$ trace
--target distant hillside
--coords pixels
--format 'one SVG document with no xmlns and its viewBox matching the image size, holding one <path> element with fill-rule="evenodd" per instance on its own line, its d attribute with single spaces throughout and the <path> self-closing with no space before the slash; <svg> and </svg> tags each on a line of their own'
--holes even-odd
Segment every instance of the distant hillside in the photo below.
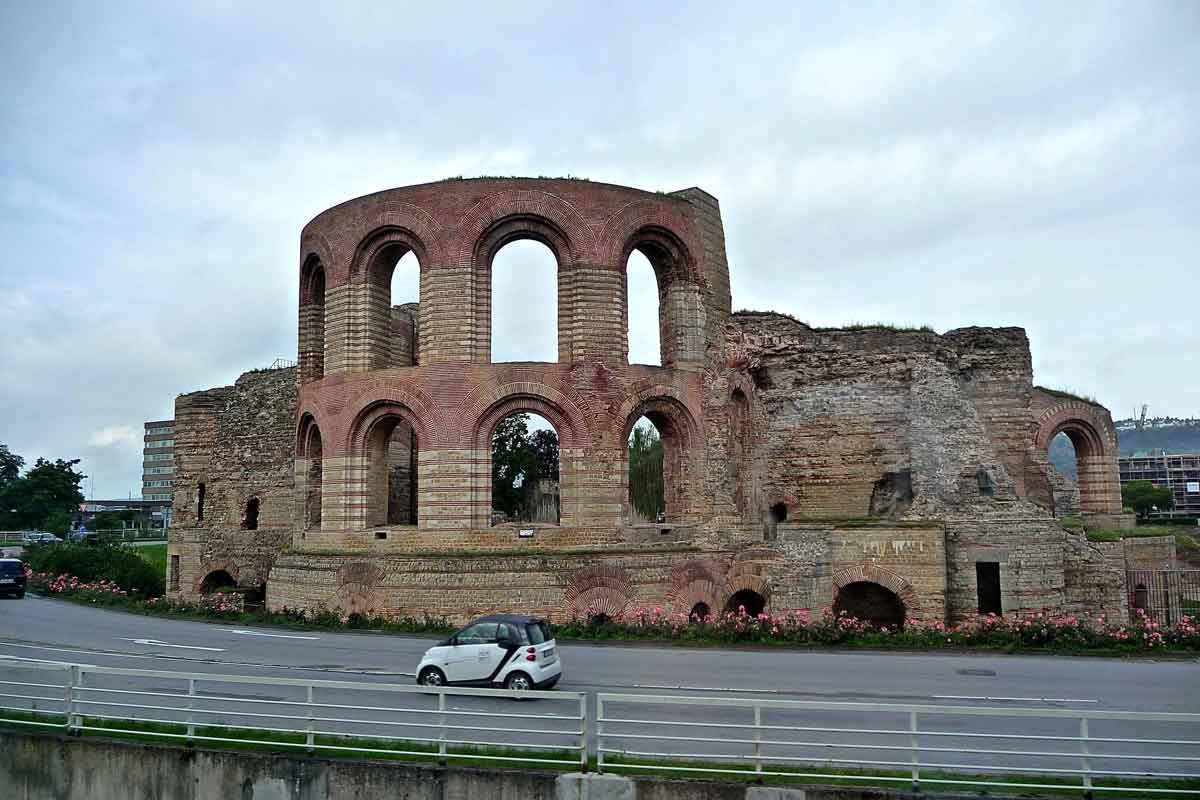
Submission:
<svg viewBox="0 0 1200 800">
<path fill-rule="evenodd" d="M 1124 419 L 1115 421 L 1121 456 L 1147 455 L 1151 450 L 1160 449 L 1168 453 L 1191 453 L 1200 452 L 1200 419 L 1156 418 L 1147 420 L 1142 430 L 1138 430 L 1138 420 Z M 1051 444 L 1049 451 L 1049 460 L 1060 472 L 1074 479 L 1076 475 L 1074 452 L 1069 440 L 1064 434 L 1060 434 Z"/>
</svg>

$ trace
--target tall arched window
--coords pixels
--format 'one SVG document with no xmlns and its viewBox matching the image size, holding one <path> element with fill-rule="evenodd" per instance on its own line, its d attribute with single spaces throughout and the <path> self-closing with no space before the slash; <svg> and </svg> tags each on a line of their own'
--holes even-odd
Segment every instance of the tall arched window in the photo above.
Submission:
<svg viewBox="0 0 1200 800">
<path fill-rule="evenodd" d="M 416 525 L 418 521 L 417 469 L 419 446 L 417 434 L 413 426 L 401 413 L 389 410 L 373 420 L 365 436 L 365 453 L 367 461 L 367 494 L 368 500 L 364 522 L 368 527 L 394 525 Z"/>
<path fill-rule="evenodd" d="M 302 383 L 306 383 L 324 378 L 324 359 L 326 316 L 326 277 L 323 265 L 315 256 L 310 256 L 306 261 L 301 273 L 299 356 Z"/>
<path fill-rule="evenodd" d="M 322 522 L 323 458 L 322 436 L 319 429 L 315 423 L 311 423 L 303 435 L 303 457 L 306 463 L 305 474 L 304 518 L 304 530 L 320 529 Z"/>
<path fill-rule="evenodd" d="M 695 425 L 687 409 L 672 398 L 663 397 L 646 400 L 627 419 L 628 443 L 626 520 L 631 523 L 662 522 L 673 523 L 686 519 L 689 512 L 687 484 L 690 480 L 686 455 L 688 441 L 694 436 Z"/>
<path fill-rule="evenodd" d="M 558 266 L 553 252 L 542 242 L 527 239 L 510 242 L 496 252 L 491 262 L 491 362 L 558 362 Z"/>
<path fill-rule="evenodd" d="M 492 435 L 492 523 L 523 522 L 558 524 L 560 520 L 559 467 L 559 441 L 557 432 L 549 421 L 537 414 L 518 412 L 502 418 L 494 428 Z"/>
<path fill-rule="evenodd" d="M 661 300 L 659 283 L 653 267 L 645 255 L 640 250 L 634 250 L 627 260 L 625 297 L 626 301 L 628 348 L 628 363 L 662 366 L 661 331 L 662 321 L 660 312 Z"/>
<path fill-rule="evenodd" d="M 367 338 L 370 342 L 368 364 L 371 369 L 383 369 L 412 366 L 416 363 L 417 351 L 416 339 L 421 267 L 418 255 L 406 234 L 395 229 L 386 229 L 376 233 L 361 246 L 359 258 L 366 259 Z"/>
<path fill-rule="evenodd" d="M 635 424 L 628 438 L 629 471 L 628 476 L 628 498 L 631 522 L 661 522 L 665 517 L 665 488 L 664 484 L 662 439 L 657 427 L 643 415 Z"/>
</svg>

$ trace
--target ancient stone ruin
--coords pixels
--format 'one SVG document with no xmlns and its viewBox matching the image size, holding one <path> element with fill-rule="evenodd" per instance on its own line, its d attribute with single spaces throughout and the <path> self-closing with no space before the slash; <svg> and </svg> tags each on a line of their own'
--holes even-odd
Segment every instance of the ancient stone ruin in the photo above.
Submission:
<svg viewBox="0 0 1200 800">
<path fill-rule="evenodd" d="M 1090 401 L 1034 387 L 1028 339 L 1020 328 L 966 328 L 943 333 L 875 327 L 818 329 L 776 312 L 733 312 L 721 216 L 716 198 L 697 188 L 664 194 L 574 179 L 457 179 L 381 192 L 348 201 L 317 215 L 300 235 L 299 366 L 246 373 L 233 386 L 182 395 L 177 399 L 175 524 L 169 544 L 169 595 L 189 599 L 226 584 L 260 595 L 269 607 L 463 619 L 487 611 L 520 610 L 562 618 L 620 613 L 634 606 L 703 612 L 834 608 L 893 625 L 908 619 L 953 621 L 980 611 L 1052 610 L 1126 615 L 1126 544 L 1090 542 L 1056 522 L 1047 446 L 1060 431 L 1073 438 L 1079 464 L 1078 512 L 1122 525 L 1115 433 L 1108 410 Z M 517 238 L 548 245 L 558 264 L 558 361 L 551 363 L 491 363 L 492 256 Z M 542 522 L 493 522 L 491 440 L 496 425 L 514 412 L 536 412 L 552 424 L 560 445 L 559 479 Z M 647 257 L 657 277 L 662 366 L 628 363 L 626 264 L 635 249 Z M 627 441 L 634 423 L 645 415 L 662 435 L 665 504 L 660 518 L 647 521 L 630 510 Z M 420 304 L 392 305 L 389 280 L 398 260 L 411 251 L 420 265 Z"/>
</svg>

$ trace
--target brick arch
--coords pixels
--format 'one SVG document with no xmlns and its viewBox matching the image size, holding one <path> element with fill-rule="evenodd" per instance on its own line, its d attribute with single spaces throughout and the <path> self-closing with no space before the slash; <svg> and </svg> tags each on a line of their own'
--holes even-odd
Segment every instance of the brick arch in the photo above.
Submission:
<svg viewBox="0 0 1200 800">
<path fill-rule="evenodd" d="M 1115 429 L 1108 411 L 1102 407 L 1081 400 L 1059 397 L 1035 388 L 1034 403 L 1043 407 L 1035 417 L 1037 428 L 1034 441 L 1040 458 L 1044 458 L 1053 439 L 1061 432 L 1070 436 L 1076 455 L 1081 512 L 1095 514 L 1120 514 L 1122 509 L 1118 465 L 1119 448 Z"/>
<path fill-rule="evenodd" d="M 555 427 L 561 447 L 584 447 L 595 440 L 595 433 L 588 414 L 586 401 L 576 393 L 552 387 L 538 379 L 501 382 L 493 380 L 482 383 L 462 402 L 460 421 L 455 441 L 470 441 L 480 448 L 490 448 L 490 438 L 496 424 L 511 413 L 526 411 L 543 416 Z"/>
<path fill-rule="evenodd" d="M 426 210 L 414 204 L 391 200 L 369 209 L 351 223 L 337 230 L 345 251 L 338 253 L 338 280 L 332 285 L 339 285 L 350 280 L 363 280 L 367 263 L 362 257 L 373 241 L 390 235 L 416 252 L 423 268 L 444 264 L 446 260 L 443 229 L 437 219 Z"/>
<path fill-rule="evenodd" d="M 632 387 L 617 412 L 617 418 L 623 421 L 622 442 L 627 439 L 637 419 L 649 410 L 663 414 L 679 425 L 681 434 L 687 435 L 687 442 L 697 441 L 701 433 L 697 415 L 686 401 L 684 393 L 675 387 L 665 384 L 643 382 Z"/>
<path fill-rule="evenodd" d="M 606 614 L 613 618 L 619 615 L 632 603 L 633 593 L 631 583 L 624 569 L 617 565 L 597 564 L 574 571 L 568 579 L 564 594 L 564 600 L 568 618 L 582 618 L 591 614 Z"/>
<path fill-rule="evenodd" d="M 546 192 L 527 189 L 514 189 L 495 193 L 481 200 L 464 213 L 458 223 L 455 263 L 461 268 L 473 265 L 480 252 L 480 244 L 496 226 L 508 220 L 545 225 L 559 232 L 563 241 L 564 252 L 558 253 L 561 268 L 581 263 L 595 264 L 597 251 L 595 236 L 591 228 L 575 206 L 561 197 Z M 519 227 L 508 231 L 509 241 L 519 232 Z"/>
<path fill-rule="evenodd" d="M 702 279 L 695 254 L 702 252 L 702 248 L 692 235 L 693 227 L 680 209 L 647 198 L 633 201 L 625 205 L 606 220 L 599 237 L 601 262 L 616 265 L 623 270 L 631 252 L 639 243 L 639 239 L 658 241 L 672 240 L 674 250 L 685 258 L 680 277 L 695 283 L 701 283 Z"/>
<path fill-rule="evenodd" d="M 336 607 L 344 617 L 355 613 L 364 614 L 381 612 L 387 603 L 381 588 L 384 576 L 384 570 L 377 565 L 364 561 L 350 561 L 343 564 L 337 571 L 337 588 L 335 592 Z"/>
<path fill-rule="evenodd" d="M 723 609 L 731 598 L 740 591 L 753 591 L 763 598 L 764 610 L 770 607 L 772 587 L 768 578 L 762 575 L 747 571 L 739 571 L 736 566 L 726 578 L 723 585 L 719 602 L 716 606 L 709 606 L 714 609 Z"/>
<path fill-rule="evenodd" d="M 437 415 L 431 411 L 430 405 L 421 394 L 400 387 L 391 386 L 372 388 L 358 394 L 347 405 L 344 417 L 351 420 L 344 444 L 345 454 L 352 455 L 361 453 L 370 430 L 381 418 L 392 415 L 401 417 L 412 426 L 422 447 L 432 448 L 442 443 L 434 433 L 443 428 Z"/>
<path fill-rule="evenodd" d="M 873 564 L 864 564 L 838 570 L 832 577 L 833 594 L 834 599 L 842 588 L 853 583 L 864 582 L 875 583 L 893 592 L 904 605 L 906 616 L 911 617 L 920 616 L 921 606 L 917 593 L 911 583 L 896 573 Z"/>
<path fill-rule="evenodd" d="M 323 232 L 302 232 L 301 243 L 301 253 L 300 262 L 301 268 L 312 258 L 318 259 L 324 266 L 328 275 L 329 270 L 333 268 L 335 261 L 335 251 L 329 240 Z"/>
<path fill-rule="evenodd" d="M 431 261 L 429 251 L 423 240 L 410 229 L 398 226 L 386 226 L 371 231 L 358 243 L 351 262 L 350 275 L 352 282 L 382 282 L 384 277 L 379 271 L 378 262 L 385 252 L 390 251 L 397 253 L 397 258 L 411 250 L 415 255 L 423 271 Z"/>
</svg>

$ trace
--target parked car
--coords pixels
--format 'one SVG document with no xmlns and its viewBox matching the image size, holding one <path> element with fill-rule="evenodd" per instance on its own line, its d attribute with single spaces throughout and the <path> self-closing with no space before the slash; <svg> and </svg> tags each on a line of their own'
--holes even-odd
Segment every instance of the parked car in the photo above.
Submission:
<svg viewBox="0 0 1200 800">
<path fill-rule="evenodd" d="M 26 580 L 25 565 L 20 559 L 12 558 L 0 558 L 0 595 L 14 595 L 19 599 L 24 597 L 26 589 Z"/>
<path fill-rule="evenodd" d="M 33 546 L 47 544 L 61 543 L 62 539 L 51 533 L 35 531 L 27 531 L 22 533 L 22 544 L 25 546 Z"/>
<path fill-rule="evenodd" d="M 99 544 L 99 536 L 97 532 L 93 531 L 79 530 L 68 532 L 68 541 L 73 543 L 92 544 Z"/>
<path fill-rule="evenodd" d="M 457 685 L 498 686 L 513 690 L 548 689 L 558 683 L 562 673 L 562 665 L 550 625 L 544 620 L 530 616 L 497 614 L 483 617 L 474 621 L 443 642 L 427 650 L 417 668 L 417 683 L 428 686 Z"/>
</svg>

